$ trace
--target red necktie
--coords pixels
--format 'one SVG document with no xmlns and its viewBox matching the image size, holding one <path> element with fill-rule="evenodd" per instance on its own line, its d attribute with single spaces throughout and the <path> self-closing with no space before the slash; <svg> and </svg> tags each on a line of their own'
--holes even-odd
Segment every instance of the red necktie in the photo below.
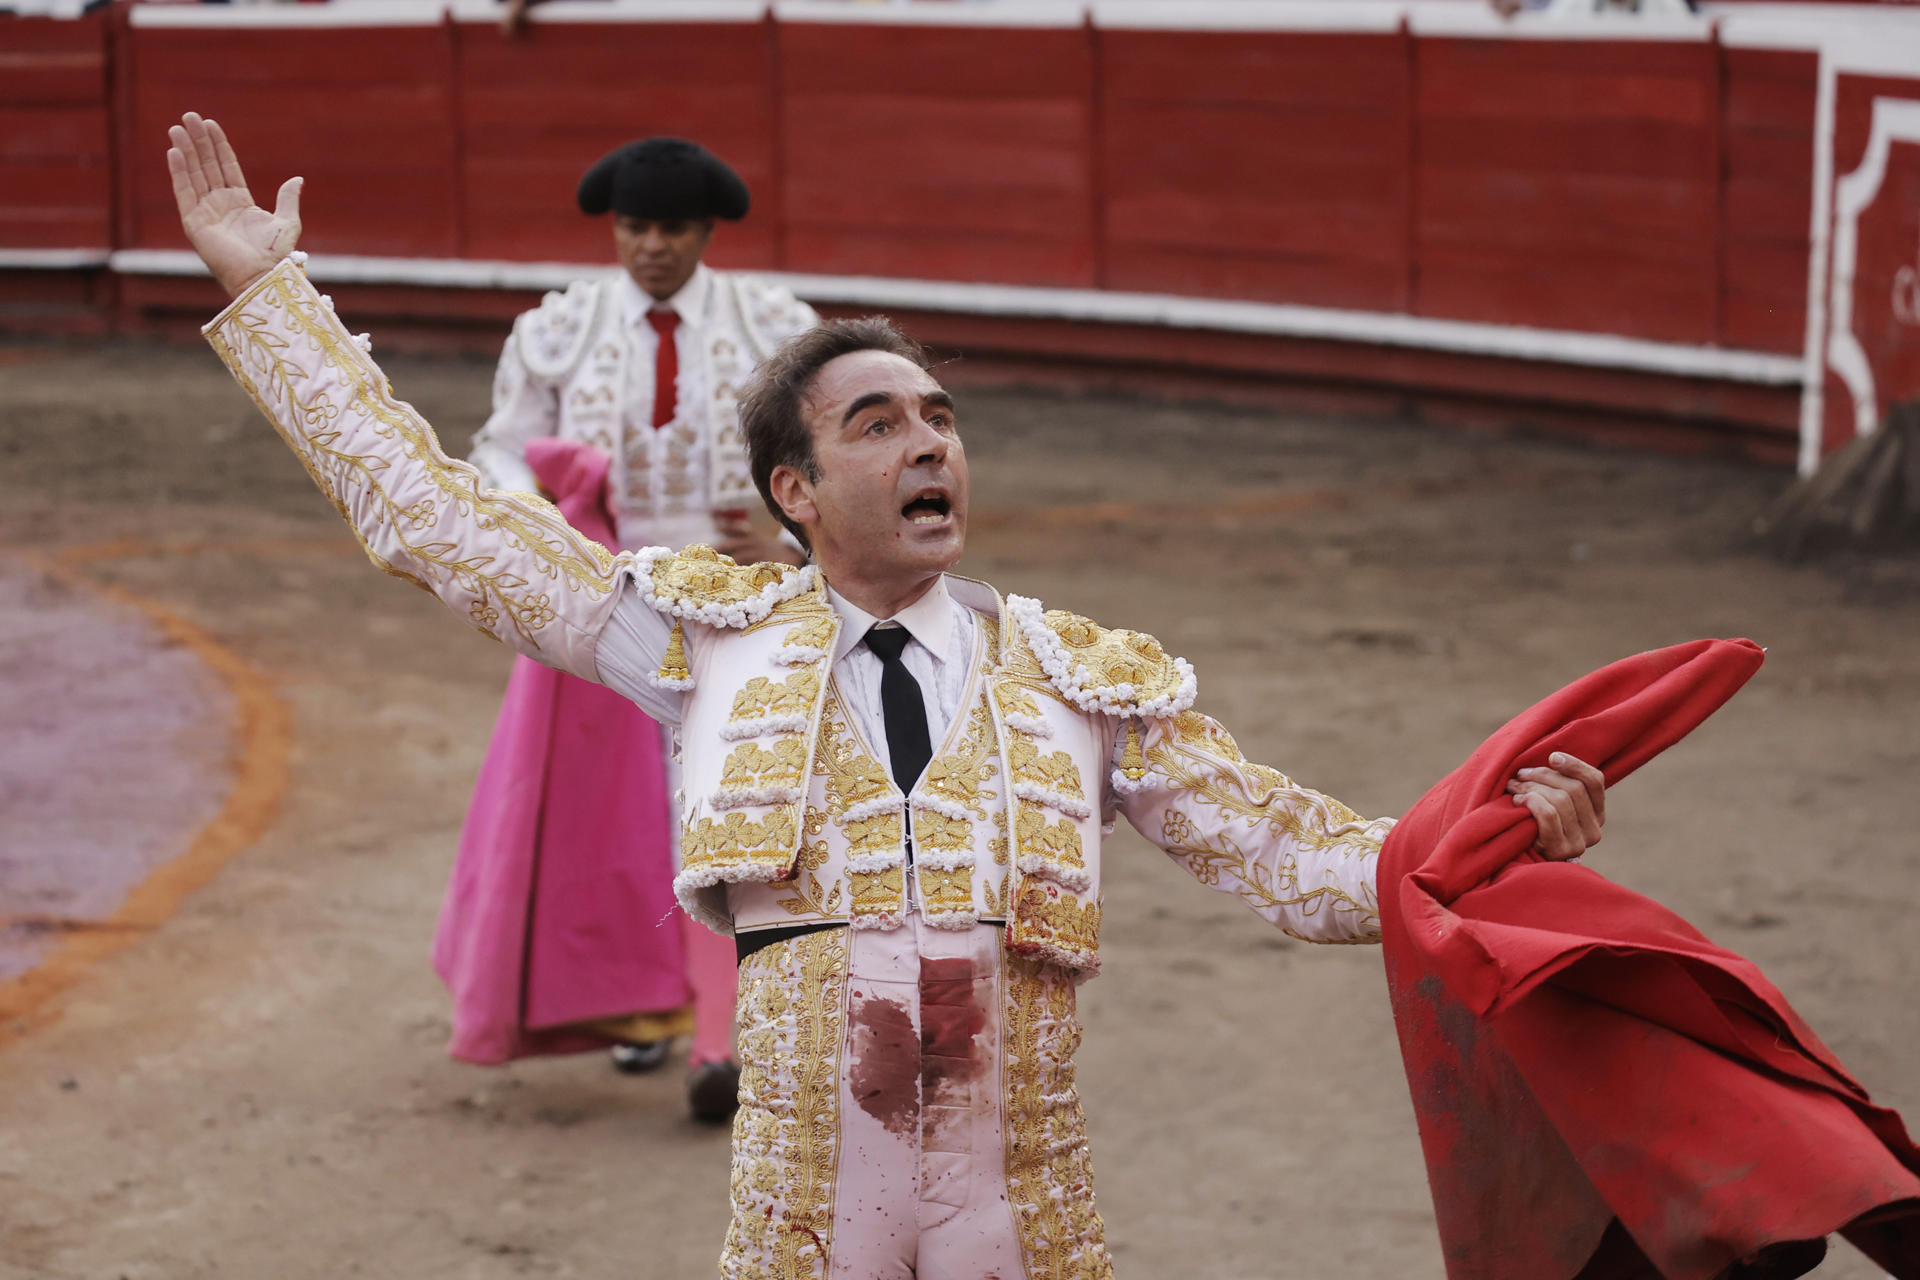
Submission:
<svg viewBox="0 0 1920 1280">
<path fill-rule="evenodd" d="M 652 426 L 657 430 L 672 422 L 677 406 L 677 383 L 678 361 L 674 333 L 679 321 L 677 313 L 670 309 L 655 309 L 647 312 L 647 319 L 658 337 L 655 368 L 654 403 Z"/>
</svg>

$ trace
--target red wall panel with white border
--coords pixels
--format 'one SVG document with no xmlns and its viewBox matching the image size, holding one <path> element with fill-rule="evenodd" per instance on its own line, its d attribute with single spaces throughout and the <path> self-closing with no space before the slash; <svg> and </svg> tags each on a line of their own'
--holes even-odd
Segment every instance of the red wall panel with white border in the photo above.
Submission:
<svg viewBox="0 0 1920 1280">
<path fill-rule="evenodd" d="M 1798 354 L 1804 345 L 1818 55 L 1805 50 L 1723 49 L 1721 240 L 1721 343 L 1738 348 Z"/>
<path fill-rule="evenodd" d="M 1893 405 L 1920 399 L 1920 77 L 1839 74 L 1834 88 L 1834 201 L 1828 288 L 1828 333 L 1825 349 L 1821 453 L 1830 452 L 1857 434 L 1876 429 Z"/>
<path fill-rule="evenodd" d="M 305 176 L 303 246 L 315 251 L 419 257 L 457 255 L 458 152 L 449 28 L 436 26 L 331 26 L 297 29 L 131 27 L 132 98 L 120 107 L 129 114 L 131 248 L 185 247 L 164 162 L 166 129 L 189 109 L 229 124 L 257 198 L 266 204 L 286 177 Z"/>
<path fill-rule="evenodd" d="M 778 25 L 785 266 L 794 271 L 1063 286 L 1094 285 L 1092 47 L 1084 29 L 897 26 L 795 22 Z"/>
<path fill-rule="evenodd" d="M 463 257 L 588 262 L 612 259 L 608 220 L 580 214 L 573 196 L 579 178 L 596 159 L 620 144 L 648 135 L 688 136 L 703 143 L 737 169 L 753 194 L 754 206 L 746 221 L 720 229 L 707 259 L 721 268 L 775 267 L 780 217 L 774 136 L 773 36 L 767 23 L 533 23 L 509 38 L 494 23 L 456 25 Z"/>
<path fill-rule="evenodd" d="M 1408 301 L 1409 41 L 1396 33 L 1121 31 L 1099 32 L 1104 278 L 1107 287 L 1373 310 L 1404 310 Z"/>
<path fill-rule="evenodd" d="M 112 245 L 112 180 L 108 94 L 108 22 L 99 13 L 74 21 L 0 16 L 0 248 L 102 250 Z"/>
<path fill-rule="evenodd" d="M 1430 38 L 1416 44 L 1415 309 L 1419 314 L 1698 343 L 1716 338 L 1717 88 L 1713 46 L 1703 42 L 1496 40 Z"/>
</svg>

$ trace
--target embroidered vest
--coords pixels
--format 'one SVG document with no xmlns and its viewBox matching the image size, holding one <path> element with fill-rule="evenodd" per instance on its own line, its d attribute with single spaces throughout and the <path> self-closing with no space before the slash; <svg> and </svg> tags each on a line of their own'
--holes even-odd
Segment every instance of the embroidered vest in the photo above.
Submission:
<svg viewBox="0 0 1920 1280">
<path fill-rule="evenodd" d="M 559 393 L 560 437 L 589 443 L 608 453 L 613 465 L 610 483 L 626 511 L 644 517 L 757 505 L 738 416 L 738 396 L 755 366 L 787 338 L 817 323 L 817 317 L 783 288 L 729 272 L 713 272 L 703 334 L 681 365 L 677 388 L 678 408 L 664 455 L 666 509 L 654 511 L 651 471 L 655 450 L 650 427 L 629 438 L 623 413 L 629 366 L 638 357 L 632 333 L 621 322 L 619 275 L 575 283 L 563 293 L 549 293 L 540 306 L 517 320 L 513 336 L 524 364 L 533 376 L 555 385 Z M 685 471 L 692 450 L 708 450 L 707 492 L 696 494 L 675 472 Z"/>
<path fill-rule="evenodd" d="M 1145 634 L 1111 630 L 963 579 L 948 580 L 958 607 L 973 607 L 980 620 L 967 688 L 954 723 L 910 795 L 903 795 L 845 707 L 829 669 L 840 626 L 813 569 L 737 565 L 702 546 L 677 554 L 641 553 L 648 603 L 676 620 L 675 638 L 656 681 L 689 692 L 682 729 L 681 862 L 674 889 L 688 911 L 723 933 L 829 921 L 857 928 L 897 928 L 912 900 L 931 926 L 962 929 L 982 920 L 1006 922 L 1008 948 L 1090 974 L 1098 968 L 1101 785 L 1127 791 L 1141 780 L 1140 720 L 1176 716 L 1194 700 L 1192 669 Z M 1120 734 L 1127 736 L 1119 766 L 1106 773 Z"/>
</svg>

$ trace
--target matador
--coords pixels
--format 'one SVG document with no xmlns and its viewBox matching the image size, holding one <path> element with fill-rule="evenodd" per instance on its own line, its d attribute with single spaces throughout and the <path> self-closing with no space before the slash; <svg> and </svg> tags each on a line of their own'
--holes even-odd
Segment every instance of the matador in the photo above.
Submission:
<svg viewBox="0 0 1920 1280">
<path fill-rule="evenodd" d="M 737 942 L 742 1082 L 733 1132 L 732 1217 L 719 1269 L 733 1279 L 964 1280 L 1111 1276 L 1075 1079 L 1076 987 L 1100 968 L 1102 833 L 1122 817 L 1205 885 L 1236 896 L 1289 935 L 1326 944 L 1377 941 L 1376 862 L 1390 819 L 1371 820 L 1243 755 L 1226 729 L 1196 709 L 1196 673 L 1145 633 L 1114 629 L 950 573 L 964 550 L 970 479 L 955 407 L 918 348 L 883 320 L 833 322 L 807 331 L 762 362 L 741 402 L 753 482 L 772 512 L 812 553 L 808 566 L 744 565 L 705 547 L 612 553 L 578 534 L 539 496 L 490 489 L 470 465 L 451 458 L 304 277 L 295 179 L 272 214 L 253 205 L 234 154 L 215 124 L 187 116 L 168 156 L 188 237 L 233 299 L 205 334 L 383 569 L 433 594 L 468 624 L 536 660 L 608 686 L 681 732 L 681 861 L 673 887 L 690 913 Z M 1537 820 L 1540 853 L 1573 858 L 1599 837 L 1605 798 L 1599 771 L 1564 754 L 1508 784 Z"/>
</svg>

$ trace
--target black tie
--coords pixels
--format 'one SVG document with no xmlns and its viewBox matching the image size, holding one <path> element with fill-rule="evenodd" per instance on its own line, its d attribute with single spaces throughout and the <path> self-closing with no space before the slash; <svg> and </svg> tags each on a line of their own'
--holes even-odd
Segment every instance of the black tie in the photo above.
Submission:
<svg viewBox="0 0 1920 1280">
<path fill-rule="evenodd" d="M 894 781 L 903 793 L 911 792 L 931 758 L 932 752 L 924 702 L 919 685 L 900 658 L 911 634 L 904 628 L 875 626 L 865 636 L 867 648 L 882 660 L 881 701 Z"/>
</svg>

